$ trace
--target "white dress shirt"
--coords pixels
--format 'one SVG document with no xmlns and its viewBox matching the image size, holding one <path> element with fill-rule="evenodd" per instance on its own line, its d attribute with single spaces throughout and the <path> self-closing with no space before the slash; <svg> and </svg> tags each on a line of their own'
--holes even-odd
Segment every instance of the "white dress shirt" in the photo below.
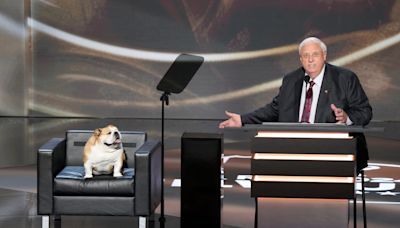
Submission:
<svg viewBox="0 0 400 228">
<path fill-rule="evenodd" d="M 316 110 L 319 96 L 321 88 L 325 70 L 325 64 L 319 75 L 317 75 L 314 79 L 310 79 L 311 82 L 311 80 L 315 83 L 312 88 L 313 94 L 311 108 L 310 112 L 309 123 L 314 123 L 315 119 Z M 303 85 L 302 90 L 300 103 L 299 118 L 299 122 L 301 122 L 301 118 L 303 113 L 305 100 L 306 92 L 310 84 L 303 81 Z"/>
</svg>

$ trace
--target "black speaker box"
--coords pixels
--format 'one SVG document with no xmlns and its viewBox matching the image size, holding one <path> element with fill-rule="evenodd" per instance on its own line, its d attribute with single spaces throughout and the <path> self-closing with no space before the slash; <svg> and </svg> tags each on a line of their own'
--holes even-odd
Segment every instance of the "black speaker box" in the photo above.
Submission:
<svg viewBox="0 0 400 228">
<path fill-rule="evenodd" d="M 221 227 L 222 224 L 221 213 L 222 204 L 221 199 L 221 155 L 223 151 L 223 135 L 215 133 L 192 133 L 186 132 L 182 135 L 181 142 L 181 227 L 205 227 L 209 228 L 214 227 Z"/>
</svg>

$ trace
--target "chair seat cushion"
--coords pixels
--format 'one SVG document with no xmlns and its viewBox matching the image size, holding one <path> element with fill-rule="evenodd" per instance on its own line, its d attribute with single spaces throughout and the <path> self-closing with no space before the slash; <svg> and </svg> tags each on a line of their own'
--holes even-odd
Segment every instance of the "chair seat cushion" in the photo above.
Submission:
<svg viewBox="0 0 400 228">
<path fill-rule="evenodd" d="M 84 179 L 85 170 L 83 166 L 66 166 L 56 177 L 54 180 L 54 195 L 75 196 L 134 196 L 134 168 L 124 168 L 122 174 L 124 175 L 121 177 L 114 177 L 111 175 L 99 175 L 89 179 Z"/>
</svg>

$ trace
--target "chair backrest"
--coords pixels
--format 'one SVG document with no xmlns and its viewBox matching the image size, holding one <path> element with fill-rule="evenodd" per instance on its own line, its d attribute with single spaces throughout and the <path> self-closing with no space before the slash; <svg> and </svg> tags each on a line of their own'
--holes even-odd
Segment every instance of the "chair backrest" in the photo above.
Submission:
<svg viewBox="0 0 400 228">
<path fill-rule="evenodd" d="M 66 133 L 66 165 L 73 166 L 79 166 L 83 165 L 83 150 L 85 145 L 87 141 L 93 133 L 93 130 L 68 130 Z M 146 132 L 128 131 L 121 131 L 122 142 L 125 152 L 127 159 L 127 167 L 134 167 L 134 154 L 143 144 L 146 140 Z"/>
</svg>

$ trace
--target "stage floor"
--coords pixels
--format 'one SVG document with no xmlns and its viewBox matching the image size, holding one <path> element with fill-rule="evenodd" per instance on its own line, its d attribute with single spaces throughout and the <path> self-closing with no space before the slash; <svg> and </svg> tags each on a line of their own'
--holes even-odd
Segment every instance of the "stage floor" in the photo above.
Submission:
<svg viewBox="0 0 400 228">
<path fill-rule="evenodd" d="M 66 129 L 92 129 L 110 123 L 115 123 L 123 130 L 146 130 L 149 134 L 149 138 L 159 139 L 160 122 L 156 120 L 111 119 L 77 119 L 73 120 L 61 119 L 13 119 L 13 123 L 21 124 L 23 130 L 5 131 L 4 124 L 0 133 L 6 137 L 8 145 L 19 142 L 22 138 L 26 144 L 24 151 L 20 146 L 3 148 L 0 154 L 2 158 L 0 166 L 0 227 L 41 227 L 41 219 L 36 212 L 36 149 L 51 137 L 62 137 Z M 368 223 L 368 227 L 398 227 L 400 210 L 400 156 L 399 152 L 400 143 L 398 139 L 387 137 L 383 134 L 367 135 L 370 152 L 369 167 L 366 171 L 366 191 Z M 251 198 L 248 178 L 250 167 L 250 149 L 249 141 L 250 133 L 224 132 L 224 170 L 225 175 L 223 203 L 223 221 L 224 227 L 254 227 L 255 201 Z M 217 128 L 218 121 L 202 120 L 168 120 L 166 128 L 165 191 L 165 212 L 167 216 L 166 227 L 180 227 L 180 190 L 179 186 L 180 174 L 180 138 L 183 132 L 187 131 L 202 132 L 223 132 Z M 126 217 L 99 217 L 63 216 L 60 224 L 54 224 L 58 227 L 138 227 L 138 222 L 136 218 Z M 358 216 L 357 223 L 362 228 L 362 220 L 361 195 L 359 195 L 357 203 Z M 158 227 L 159 208 L 155 218 L 154 227 Z M 348 227 L 352 227 L 351 219 Z"/>
</svg>

